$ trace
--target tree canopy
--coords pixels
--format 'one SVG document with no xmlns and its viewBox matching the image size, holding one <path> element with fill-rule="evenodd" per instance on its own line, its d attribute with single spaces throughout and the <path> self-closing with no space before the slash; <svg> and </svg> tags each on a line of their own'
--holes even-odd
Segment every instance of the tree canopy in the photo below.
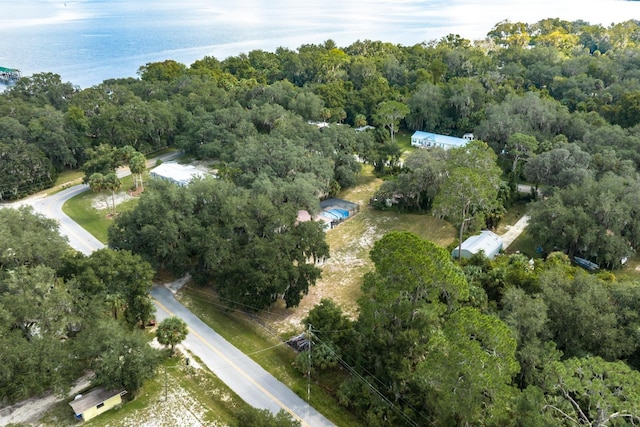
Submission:
<svg viewBox="0 0 640 427">
<path fill-rule="evenodd" d="M 329 255 L 321 225 L 315 222 L 297 222 L 297 210 L 295 204 L 288 203 L 276 205 L 264 193 L 258 194 L 225 181 L 212 178 L 193 183 L 186 188 L 163 182 L 155 182 L 147 188 L 136 208 L 120 215 L 109 232 L 109 243 L 111 247 L 130 250 L 138 254 L 158 268 L 166 268 L 177 274 L 189 273 L 201 284 L 211 286 L 231 304 L 238 304 L 255 309 L 262 309 L 281 299 L 289 306 L 295 306 L 320 276 L 320 270 L 314 262 Z"/>
<path fill-rule="evenodd" d="M 340 369 L 347 369 L 350 374 L 340 387 L 340 402 L 356 411 L 372 425 L 541 425 L 580 425 L 603 426 L 633 425 L 639 417 L 635 394 L 638 378 L 638 347 L 636 334 L 629 329 L 640 325 L 631 307 L 639 301 L 640 291 L 636 281 L 621 282 L 615 286 L 570 264 L 566 255 L 558 254 L 531 264 L 520 254 L 499 257 L 494 260 L 476 257 L 459 264 L 443 249 L 410 233 L 393 231 L 377 241 L 370 253 L 375 269 L 365 275 L 356 321 L 350 321 L 332 301 L 324 300 L 311 311 L 305 323 L 313 326 L 311 340 L 318 353 L 312 359 L 315 376 L 339 376 Z M 496 281 L 505 283 L 501 293 L 493 291 Z M 489 303 L 473 296 L 487 291 Z"/>
<path fill-rule="evenodd" d="M 148 265 L 125 251 L 117 252 L 106 249 L 87 257 L 72 250 L 58 233 L 57 223 L 32 212 L 31 208 L 0 209 L 0 233 L 6 233 L 0 240 L 6 247 L 2 249 L 3 258 L 0 264 L 0 345 L 4 349 L 0 369 L 0 398 L 8 403 L 41 394 L 49 390 L 66 395 L 71 384 L 88 369 L 96 373 L 92 380 L 107 387 L 124 387 L 133 395 L 145 379 L 153 375 L 157 360 L 156 353 L 148 344 L 146 337 L 130 326 L 138 324 L 138 320 L 151 314 L 153 306 L 148 296 L 153 273 Z M 122 319 L 112 315 L 116 313 L 124 307 L 125 315 Z"/>
<path fill-rule="evenodd" d="M 53 220 L 47 218 L 40 214 L 34 213 L 31 207 L 24 206 L 17 209 L 0 209 L 0 268 L 9 270 L 26 265 L 43 265 L 55 269 L 60 268 L 64 254 L 68 250 L 67 239 L 58 233 L 58 224 Z"/>
</svg>

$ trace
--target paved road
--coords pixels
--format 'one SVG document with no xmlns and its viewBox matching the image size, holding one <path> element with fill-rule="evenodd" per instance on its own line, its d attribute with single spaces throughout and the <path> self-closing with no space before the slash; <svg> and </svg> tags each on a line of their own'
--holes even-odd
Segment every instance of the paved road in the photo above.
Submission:
<svg viewBox="0 0 640 427">
<path fill-rule="evenodd" d="M 86 255 L 90 254 L 94 251 L 102 248 L 105 246 L 93 236 L 87 232 L 63 212 L 62 208 L 65 202 L 75 196 L 89 190 L 89 186 L 85 184 L 81 184 L 68 188 L 50 196 L 45 195 L 37 195 L 12 203 L 0 205 L 0 207 L 16 207 L 24 205 L 29 205 L 33 207 L 36 212 L 40 213 L 49 218 L 56 219 L 60 224 L 59 232 L 68 238 L 70 246 Z M 181 152 L 172 152 L 147 160 L 147 167 L 152 167 L 158 160 L 167 161 L 172 160 L 180 156 Z M 117 174 L 120 179 L 131 174 L 128 168 L 128 166 L 118 169 Z"/>
<path fill-rule="evenodd" d="M 275 413 L 283 409 L 300 421 L 303 426 L 332 426 L 333 424 L 294 393 L 239 350 L 230 344 L 178 302 L 167 288 L 159 286 L 154 288 L 152 293 L 157 309 L 157 319 L 161 320 L 172 315 L 177 315 L 186 321 L 190 329 L 190 333 L 183 344 L 199 358 L 223 381 L 245 401 L 256 408 L 267 409 Z M 78 185 L 50 196 L 30 199 L 5 206 L 14 207 L 27 204 L 33 206 L 35 211 L 59 221 L 61 234 L 67 236 L 72 247 L 87 255 L 96 250 L 104 248 L 104 245 L 62 212 L 62 206 L 69 199 L 89 189 L 87 185 Z"/>
<path fill-rule="evenodd" d="M 214 373 L 249 404 L 258 408 L 269 409 L 273 414 L 283 409 L 300 421 L 303 426 L 332 426 L 333 424 L 289 389 L 274 378 L 260 366 L 236 348 L 210 328 L 175 299 L 171 291 L 163 286 L 155 286 L 152 292 L 157 307 L 156 318 L 160 321 L 175 314 L 189 324 L 189 333 L 186 340 L 182 344 L 201 359 Z"/>
<path fill-rule="evenodd" d="M 86 255 L 90 254 L 94 251 L 102 248 L 105 246 L 92 235 L 82 228 L 62 211 L 62 207 L 67 200 L 90 189 L 88 185 L 82 184 L 64 190 L 51 196 L 31 200 L 27 203 L 32 206 L 36 212 L 40 213 L 47 217 L 55 219 L 59 221 L 60 225 L 59 229 L 60 233 L 68 238 L 70 246 Z"/>
</svg>

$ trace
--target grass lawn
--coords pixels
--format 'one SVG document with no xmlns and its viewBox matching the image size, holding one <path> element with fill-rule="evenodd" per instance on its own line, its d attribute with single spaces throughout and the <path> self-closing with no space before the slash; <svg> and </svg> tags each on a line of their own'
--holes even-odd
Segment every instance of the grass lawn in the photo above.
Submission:
<svg viewBox="0 0 640 427">
<path fill-rule="evenodd" d="M 538 245 L 532 239 L 525 229 L 523 233 L 511 244 L 505 252 L 508 254 L 522 253 L 523 254 L 530 258 L 539 259 L 543 257 L 543 254 L 538 254 L 535 250 Z"/>
<path fill-rule="evenodd" d="M 63 207 L 63 212 L 84 228 L 101 242 L 107 245 L 108 237 L 107 230 L 112 221 L 106 208 L 97 208 L 93 206 L 95 201 L 102 202 L 103 195 L 89 191 L 81 194 L 67 201 Z M 80 183 L 84 173 L 80 171 L 66 171 L 60 174 L 55 186 L 61 185 L 55 192 L 59 191 L 76 184 Z M 133 208 L 137 203 L 137 199 L 131 199 L 117 204 L 116 212 L 122 212 Z M 133 177 L 130 175 L 121 179 L 122 183 L 122 189 L 118 194 L 125 195 L 127 190 L 133 187 Z M 177 151 L 174 149 L 165 148 L 149 154 L 149 158 L 171 153 Z M 148 160 L 147 168 L 154 168 L 156 163 L 152 160 Z M 48 194 L 52 194 L 51 190 L 47 190 Z"/>
<path fill-rule="evenodd" d="M 640 254 L 636 254 L 635 256 L 629 258 L 627 262 L 621 269 L 613 271 L 614 275 L 620 280 L 637 280 L 639 275 L 640 269 Z"/>
<path fill-rule="evenodd" d="M 499 235 L 504 234 L 507 230 L 508 226 L 515 224 L 522 216 L 526 215 L 527 211 L 529 205 L 527 201 L 519 201 L 509 208 L 495 231 Z"/>
<path fill-rule="evenodd" d="M 401 148 L 402 152 L 412 151 L 416 149 L 416 147 L 411 146 L 411 135 L 414 133 L 404 129 L 398 132 L 395 136 L 396 141 Z"/>
<path fill-rule="evenodd" d="M 80 170 L 65 170 L 59 174 L 54 184 L 54 188 L 61 187 L 62 189 L 81 183 L 82 179 L 84 176 L 84 172 Z"/>
<path fill-rule="evenodd" d="M 104 208 L 94 207 L 94 202 L 102 202 L 103 195 L 90 191 L 86 191 L 74 197 L 65 203 L 63 207 L 63 212 L 71 218 L 105 245 L 108 240 L 107 230 L 112 221 L 108 209 Z M 137 203 L 137 199 L 132 199 L 123 202 L 117 205 L 116 212 L 122 212 L 133 208 Z M 127 189 L 131 188 L 133 184 L 131 175 L 122 179 L 122 188 Z M 109 203 L 111 203 L 111 195 L 108 195 Z M 126 194 L 126 191 L 120 191 L 119 194 Z"/>
</svg>

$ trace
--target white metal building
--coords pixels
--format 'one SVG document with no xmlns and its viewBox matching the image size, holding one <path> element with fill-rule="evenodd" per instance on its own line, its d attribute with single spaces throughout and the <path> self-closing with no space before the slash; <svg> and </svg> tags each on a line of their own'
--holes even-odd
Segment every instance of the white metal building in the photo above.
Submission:
<svg viewBox="0 0 640 427">
<path fill-rule="evenodd" d="M 414 146 L 424 148 L 429 148 L 438 147 L 446 150 L 454 148 L 459 148 L 468 144 L 473 138 L 473 134 L 465 134 L 465 137 L 461 138 L 443 135 L 420 131 L 416 131 L 411 137 L 411 145 Z"/>
<path fill-rule="evenodd" d="M 482 250 L 487 258 L 492 259 L 503 249 L 503 242 L 501 237 L 489 230 L 484 230 L 479 235 L 471 236 L 462 243 L 461 248 L 461 258 L 469 258 L 475 254 L 477 254 Z M 452 252 L 452 257 L 458 258 L 458 253 L 459 247 L 457 246 Z"/>
</svg>

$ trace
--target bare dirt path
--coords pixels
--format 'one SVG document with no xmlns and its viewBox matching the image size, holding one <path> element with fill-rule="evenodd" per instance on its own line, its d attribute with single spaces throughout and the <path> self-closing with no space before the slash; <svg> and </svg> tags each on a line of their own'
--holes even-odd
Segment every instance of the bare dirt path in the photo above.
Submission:
<svg viewBox="0 0 640 427">
<path fill-rule="evenodd" d="M 64 400 L 71 401 L 73 397 L 90 386 L 89 375 L 79 379 L 73 386 L 67 396 L 59 396 L 51 394 L 45 396 L 32 398 L 21 401 L 13 405 L 0 409 L 0 425 L 4 426 L 12 423 L 19 424 L 35 425 L 45 412 L 47 412 L 55 404 Z"/>
<path fill-rule="evenodd" d="M 528 224 L 529 216 L 525 215 L 519 219 L 514 225 L 510 226 L 506 232 L 501 236 L 503 241 L 503 249 L 505 249 L 514 242 L 521 233 L 522 233 Z"/>
</svg>

